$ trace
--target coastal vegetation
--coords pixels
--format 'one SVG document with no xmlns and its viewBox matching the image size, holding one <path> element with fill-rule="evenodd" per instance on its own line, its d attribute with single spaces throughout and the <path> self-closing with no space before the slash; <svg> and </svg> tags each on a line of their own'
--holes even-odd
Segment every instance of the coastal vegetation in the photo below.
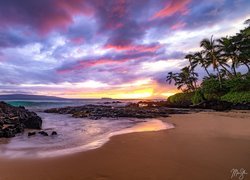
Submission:
<svg viewBox="0 0 250 180">
<path fill-rule="evenodd" d="M 236 34 L 232 36 L 228 36 L 218 39 L 214 39 L 213 36 L 209 39 L 203 39 L 200 43 L 201 51 L 187 54 L 184 58 L 188 60 L 188 65 L 180 70 L 180 72 L 169 72 L 166 79 L 169 84 L 173 83 L 181 92 L 169 97 L 168 102 L 176 104 L 183 104 L 187 105 L 198 104 L 207 101 L 226 101 L 234 104 L 241 103 L 250 103 L 250 19 L 245 21 L 246 27 Z"/>
</svg>

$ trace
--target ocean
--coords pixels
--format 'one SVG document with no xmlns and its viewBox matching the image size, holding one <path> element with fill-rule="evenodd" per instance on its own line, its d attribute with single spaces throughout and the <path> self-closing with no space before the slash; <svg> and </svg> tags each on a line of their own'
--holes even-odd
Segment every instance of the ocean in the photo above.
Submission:
<svg viewBox="0 0 250 180">
<path fill-rule="evenodd" d="M 137 100 L 118 100 L 96 99 L 84 99 L 86 100 L 46 101 L 47 100 L 39 101 L 34 100 L 24 101 L 6 101 L 10 104 L 16 106 L 23 106 L 28 109 L 37 113 L 42 118 L 43 122 L 42 129 L 50 134 L 53 130 L 59 134 L 55 136 L 43 136 L 39 134 L 28 137 L 28 132 L 32 132 L 37 130 L 26 130 L 24 133 L 20 134 L 13 138 L 9 139 L 0 139 L 0 157 L 9 158 L 34 158 L 53 157 L 85 151 L 98 148 L 107 142 L 112 136 L 127 133 L 147 131 L 156 131 L 165 129 L 169 129 L 175 127 L 171 124 L 157 119 L 118 118 L 103 118 L 98 120 L 94 120 L 86 118 L 74 118 L 68 115 L 46 113 L 42 112 L 46 109 L 58 107 L 73 106 L 88 105 L 86 104 L 102 105 L 123 106 L 129 103 L 139 101 Z M 114 103 L 118 101 L 120 103 Z"/>
</svg>

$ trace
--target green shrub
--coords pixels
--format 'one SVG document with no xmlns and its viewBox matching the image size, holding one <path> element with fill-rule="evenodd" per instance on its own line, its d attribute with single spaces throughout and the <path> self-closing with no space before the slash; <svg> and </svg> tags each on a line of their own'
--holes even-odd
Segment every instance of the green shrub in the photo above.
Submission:
<svg viewBox="0 0 250 180">
<path fill-rule="evenodd" d="M 173 104 L 181 106 L 188 106 L 192 104 L 192 98 L 194 95 L 194 93 L 178 93 L 172 96 L 168 97 L 168 101 L 172 104 Z"/>
<path fill-rule="evenodd" d="M 248 91 L 250 91 L 250 78 L 249 74 L 248 76 L 237 75 L 239 76 L 234 77 L 230 79 L 225 80 L 224 83 L 225 87 L 230 90 L 230 92 Z"/>
<path fill-rule="evenodd" d="M 213 77 L 214 78 L 204 79 L 201 85 L 202 90 L 204 94 L 205 99 L 210 100 L 216 100 L 220 99 L 220 97 L 230 91 L 229 90 L 227 87 L 225 87 L 224 83 L 220 84 L 219 80 Z"/>
<path fill-rule="evenodd" d="M 244 91 L 242 92 L 230 92 L 225 95 L 221 97 L 221 100 L 230 102 L 235 103 L 250 102 L 250 91 Z"/>
<path fill-rule="evenodd" d="M 204 99 L 203 92 L 201 90 L 197 90 L 192 97 L 192 103 L 194 104 L 198 104 L 204 101 Z"/>
<path fill-rule="evenodd" d="M 178 93 L 168 98 L 168 101 L 172 104 L 180 106 L 188 106 L 192 104 L 197 104 L 205 100 L 211 101 L 212 100 L 221 100 L 231 102 L 233 103 L 250 102 L 250 75 L 244 75 L 238 74 L 238 76 L 234 77 L 230 77 L 230 79 L 223 79 L 221 83 L 220 82 L 216 77 L 211 77 L 203 80 L 199 89 L 194 92 L 190 93 Z"/>
<path fill-rule="evenodd" d="M 206 79 L 205 78 L 201 84 L 202 89 L 204 92 L 205 93 L 215 93 L 220 92 L 221 88 L 220 84 L 218 80 L 218 79 L 211 77 L 213 78 Z"/>
</svg>

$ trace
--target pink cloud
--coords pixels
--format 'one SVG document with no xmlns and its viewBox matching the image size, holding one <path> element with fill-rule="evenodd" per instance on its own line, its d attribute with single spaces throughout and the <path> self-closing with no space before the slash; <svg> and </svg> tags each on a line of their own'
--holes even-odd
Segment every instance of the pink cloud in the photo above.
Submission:
<svg viewBox="0 0 250 180">
<path fill-rule="evenodd" d="M 68 26 L 68 25 L 72 23 L 73 21 L 71 17 L 65 14 L 64 16 L 63 14 L 60 16 L 54 16 L 54 17 L 50 19 L 42 20 L 42 23 L 37 27 L 40 34 L 41 35 L 45 35 L 52 31 L 52 30 L 57 29 L 65 30 Z"/>
<path fill-rule="evenodd" d="M 171 3 L 169 4 L 164 8 L 154 14 L 151 19 L 162 18 L 173 15 L 174 14 L 178 12 L 183 13 L 185 16 L 188 12 L 187 5 L 192 1 L 190 0 L 174 0 L 176 1 L 171 1 Z"/>
<path fill-rule="evenodd" d="M 66 69 L 59 70 L 57 71 L 59 74 L 63 74 L 78 70 L 84 69 L 100 65 L 108 64 L 112 64 L 116 63 L 117 64 L 125 62 L 123 61 L 125 60 L 117 61 L 110 59 L 95 59 L 97 60 L 85 61 L 87 60 L 79 61 L 75 66 L 71 67 L 70 67 Z"/>
<path fill-rule="evenodd" d="M 28 28 L 32 30 L 36 30 L 41 36 L 46 35 L 50 32 L 54 30 L 64 30 L 73 23 L 73 16 L 80 15 L 89 16 L 93 14 L 93 9 L 90 8 L 86 2 L 81 0 L 70 0 L 72 1 L 65 0 L 41 1 L 27 0 L 23 0 L 21 4 L 19 0 L 13 0 L 9 2 L 2 2 L 0 9 L 0 25 L 3 27 L 15 27 L 23 26 L 26 30 L 28 26 Z"/>
<path fill-rule="evenodd" d="M 116 51 L 130 51 L 147 52 L 154 52 L 161 48 L 162 46 L 158 44 L 153 44 L 151 45 L 123 45 L 125 46 L 121 45 L 105 45 L 104 48 L 107 49 L 114 49 Z"/>
<path fill-rule="evenodd" d="M 102 65 L 112 64 L 112 65 L 116 64 L 120 64 L 125 63 L 131 60 L 136 60 L 141 58 L 141 55 L 137 56 L 133 54 L 127 54 L 127 55 L 115 58 L 111 57 L 103 57 L 95 59 L 89 60 L 87 60 L 87 59 L 76 62 L 77 63 L 71 66 L 68 66 L 64 68 L 57 70 L 57 73 L 61 74 L 70 73 L 70 72 L 80 70 L 89 68 Z"/>
<path fill-rule="evenodd" d="M 51 13 L 52 14 L 50 18 L 46 17 L 44 17 L 41 21 L 40 27 L 38 29 L 41 35 L 45 35 L 52 31 L 56 29 L 66 30 L 68 26 L 72 24 L 73 22 L 73 17 L 76 15 L 80 15 L 91 16 L 94 12 L 84 1 L 80 0 L 71 0 L 70 2 L 66 0 L 57 0 L 55 3 L 55 12 Z M 77 43 L 80 43 L 80 39 L 76 40 L 76 39 L 74 40 L 79 42 Z"/>
<path fill-rule="evenodd" d="M 171 27 L 172 30 L 177 30 L 182 28 L 186 26 L 186 23 L 182 22 L 179 22 L 177 23 L 172 26 Z"/>
<path fill-rule="evenodd" d="M 88 16 L 93 15 L 94 11 L 93 8 L 92 8 L 86 3 L 84 2 L 86 1 L 80 0 L 70 0 L 70 2 L 67 0 L 57 0 L 56 2 L 56 6 L 61 9 L 63 9 L 69 13 L 70 14 L 77 14 L 90 15 Z"/>
</svg>

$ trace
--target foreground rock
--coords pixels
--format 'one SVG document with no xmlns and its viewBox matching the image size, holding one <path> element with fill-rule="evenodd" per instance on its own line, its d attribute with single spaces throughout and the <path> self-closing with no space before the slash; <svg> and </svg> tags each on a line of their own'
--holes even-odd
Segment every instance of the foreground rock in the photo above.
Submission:
<svg viewBox="0 0 250 180">
<path fill-rule="evenodd" d="M 103 117 L 114 118 L 122 117 L 139 118 L 151 118 L 164 117 L 168 117 L 169 114 L 175 114 L 186 113 L 187 111 L 188 110 L 174 109 L 170 109 L 166 107 L 161 106 L 163 107 L 156 106 L 158 107 L 151 106 L 143 107 L 137 104 L 133 104 L 123 107 L 102 106 L 100 105 L 89 105 L 74 107 L 54 108 L 46 110 L 44 111 L 47 113 L 71 114 L 72 114 L 73 117 L 80 118 L 84 118 L 99 119 Z"/>
<path fill-rule="evenodd" d="M 16 107 L 9 105 L 8 104 L 4 102 L 0 102 L 0 138 L 3 137 L 10 138 L 8 137 L 13 137 L 18 133 L 19 133 L 23 132 L 25 128 L 30 129 L 41 129 L 42 123 L 42 119 L 35 113 L 25 109 L 24 107 Z"/>
<path fill-rule="evenodd" d="M 48 133 L 44 131 L 41 131 L 38 133 L 44 136 L 48 136 Z"/>
<path fill-rule="evenodd" d="M 54 131 L 50 134 L 53 136 L 54 136 L 58 135 L 56 131 Z"/>
</svg>

